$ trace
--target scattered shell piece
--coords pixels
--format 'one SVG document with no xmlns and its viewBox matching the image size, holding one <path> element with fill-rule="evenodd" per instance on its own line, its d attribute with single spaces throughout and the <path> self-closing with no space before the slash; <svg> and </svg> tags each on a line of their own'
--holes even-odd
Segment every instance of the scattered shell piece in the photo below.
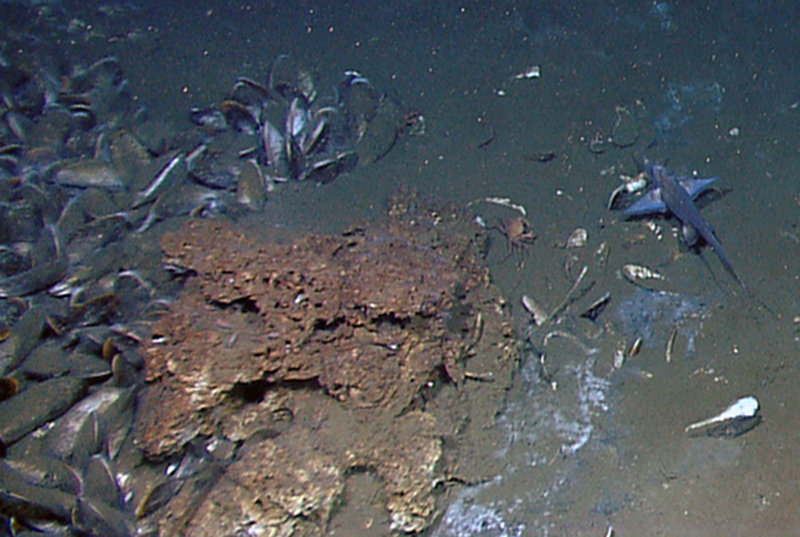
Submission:
<svg viewBox="0 0 800 537">
<path fill-rule="evenodd" d="M 665 278 L 663 275 L 643 265 L 631 264 L 627 264 L 622 267 L 622 274 L 632 283 L 638 284 L 640 280 L 664 280 Z"/>
<path fill-rule="evenodd" d="M 658 240 L 661 240 L 663 236 L 661 226 L 654 221 L 650 220 L 645 222 L 644 226 L 656 236 Z"/>
<path fill-rule="evenodd" d="M 625 350 L 626 346 L 626 342 L 624 340 L 620 340 L 617 344 L 614 351 L 612 362 L 613 368 L 617 370 L 621 369 L 626 359 L 626 354 Z"/>
<path fill-rule="evenodd" d="M 541 75 L 541 71 L 539 65 L 530 65 L 527 69 L 512 76 L 512 79 L 517 80 L 522 80 L 539 78 Z"/>
<path fill-rule="evenodd" d="M 580 314 L 580 317 L 586 318 L 594 322 L 604 310 L 607 305 L 611 299 L 611 292 L 607 292 L 592 303 L 584 312 Z"/>
<path fill-rule="evenodd" d="M 523 295 L 521 301 L 525 309 L 532 315 L 534 323 L 538 326 L 540 326 L 548 320 L 548 316 L 543 308 L 530 297 L 526 295 Z"/>
<path fill-rule="evenodd" d="M 595 257 L 599 266 L 603 268 L 606 264 L 610 253 L 610 248 L 607 241 L 603 241 L 600 245 L 595 252 Z"/>
<path fill-rule="evenodd" d="M 588 266 L 584 265 L 567 294 L 559 305 L 555 307 L 549 318 L 556 318 L 572 304 L 576 300 L 586 294 L 593 286 L 595 282 L 594 280 L 590 281 L 587 285 L 581 286 L 582 283 L 588 271 Z"/>
<path fill-rule="evenodd" d="M 724 437 L 733 437 L 738 436 L 754 428 L 760 422 L 761 417 L 758 413 L 760 407 L 757 399 L 753 396 L 748 396 L 739 399 L 718 415 L 689 425 L 685 428 L 685 432 L 691 437 L 701 436 Z"/>
<path fill-rule="evenodd" d="M 665 359 L 667 363 L 670 363 L 672 359 L 673 350 L 675 342 L 678 332 L 678 326 L 674 326 L 672 331 L 667 341 L 665 353 Z"/>
<path fill-rule="evenodd" d="M 633 341 L 628 350 L 627 354 L 627 358 L 630 359 L 636 356 L 640 352 L 643 342 L 643 338 L 640 336 Z"/>
<path fill-rule="evenodd" d="M 572 333 L 556 329 L 558 330 L 553 330 L 546 334 L 542 340 L 542 345 L 546 348 L 551 340 L 560 338 L 571 342 L 577 346 L 583 353 L 587 355 L 596 353 L 597 349 L 591 347 L 582 341 L 582 340 Z"/>
<path fill-rule="evenodd" d="M 607 209 L 611 210 L 618 196 L 623 192 L 630 194 L 637 192 L 643 189 L 647 186 L 647 177 L 646 172 L 641 172 L 635 176 L 620 174 L 619 178 L 623 183 L 613 190 L 608 200 Z"/>
<path fill-rule="evenodd" d="M 570 235 L 567 239 L 565 245 L 566 248 L 579 248 L 583 247 L 587 244 L 588 240 L 588 233 L 586 229 L 582 228 L 576 228 Z"/>
<path fill-rule="evenodd" d="M 476 203 L 483 202 L 490 203 L 503 206 L 511 209 L 517 211 L 524 216 L 527 216 L 527 210 L 523 205 L 515 203 L 508 197 L 487 197 L 469 202 L 466 206 L 470 206 Z"/>
</svg>

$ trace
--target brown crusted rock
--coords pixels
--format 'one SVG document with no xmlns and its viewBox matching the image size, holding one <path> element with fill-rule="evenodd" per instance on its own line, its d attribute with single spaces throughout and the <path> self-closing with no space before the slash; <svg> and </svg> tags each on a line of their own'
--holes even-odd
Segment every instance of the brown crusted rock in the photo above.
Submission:
<svg viewBox="0 0 800 537">
<path fill-rule="evenodd" d="M 390 219 L 336 236 L 308 236 L 289 243 L 255 242 L 230 223 L 197 219 L 161 239 L 168 261 L 194 271 L 179 298 L 152 328 L 153 338 L 145 344 L 148 385 L 141 398 L 136 427 L 137 442 L 150 457 L 175 454 L 200 434 L 243 445 L 193 515 L 178 503 L 154 514 L 162 528 L 180 532 L 183 519 L 187 536 L 253 532 L 268 535 L 325 535 L 331 516 L 337 528 L 357 520 L 359 515 L 338 516 L 336 511 L 349 508 L 343 499 L 346 474 L 365 472 L 380 484 L 387 513 L 382 527 L 409 533 L 425 531 L 435 514 L 434 483 L 445 481 L 478 482 L 497 470 L 487 460 L 497 449 L 489 435 L 511 379 L 517 356 L 500 296 L 479 259 L 479 231 L 456 212 L 425 211 L 411 198 L 393 201 Z"/>
<path fill-rule="evenodd" d="M 236 387 L 246 383 L 314 380 L 333 397 L 356 406 L 384 406 L 399 414 L 426 383 L 438 376 L 440 367 L 459 358 L 462 335 L 447 326 L 456 285 L 470 277 L 433 248 L 422 248 L 394 233 L 373 234 L 359 233 L 340 238 L 309 237 L 292 244 L 250 244 L 235 228 L 221 222 L 194 221 L 178 234 L 166 235 L 163 246 L 170 259 L 198 272 L 198 280 L 188 285 L 180 300 L 153 328 L 154 336 L 145 351 L 148 358 L 148 380 L 153 383 L 168 383 L 180 394 L 178 404 L 190 403 L 182 412 L 195 413 L 221 403 Z M 187 436 L 161 427 L 147 435 Z M 209 237 L 215 237 L 213 248 L 209 244 Z"/>
<path fill-rule="evenodd" d="M 391 514 L 391 528 L 408 533 L 422 531 L 428 524 L 435 507 L 432 488 L 435 477 L 435 467 L 441 456 L 442 442 L 435 418 L 430 414 L 422 412 L 412 412 L 396 419 L 391 429 L 380 431 L 371 430 L 369 435 L 359 435 L 354 446 L 348 453 L 352 466 L 373 468 L 378 476 L 382 479 L 389 498 L 386 506 Z"/>
<path fill-rule="evenodd" d="M 334 505 L 340 498 L 344 488 L 344 480 L 341 469 L 332 458 L 310 448 L 309 432 L 304 429 L 297 429 L 274 439 L 265 439 L 248 444 L 242 457 L 230 466 L 224 478 L 219 481 L 199 509 L 189 528 L 189 536 L 235 535 L 241 532 L 263 535 L 323 535 Z"/>
</svg>

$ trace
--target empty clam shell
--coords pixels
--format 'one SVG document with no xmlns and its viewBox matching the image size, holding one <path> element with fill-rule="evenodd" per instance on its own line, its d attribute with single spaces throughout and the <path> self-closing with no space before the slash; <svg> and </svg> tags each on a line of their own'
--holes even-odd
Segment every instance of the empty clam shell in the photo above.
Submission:
<svg viewBox="0 0 800 537">
<path fill-rule="evenodd" d="M 566 248 L 578 248 L 583 247 L 587 244 L 588 240 L 588 233 L 586 229 L 582 228 L 576 228 L 570 235 L 567 239 L 565 244 Z"/>
<path fill-rule="evenodd" d="M 579 315 L 594 322 L 605 309 L 611 299 L 610 291 L 606 293 L 590 304 L 588 308 Z"/>
<path fill-rule="evenodd" d="M 521 301 L 525 309 L 532 315 L 534 323 L 538 326 L 540 326 L 546 322 L 549 316 L 542 307 L 538 304 L 530 297 L 526 295 L 523 295 Z"/>
<path fill-rule="evenodd" d="M 688 435 L 693 437 L 705 435 L 715 437 L 731 437 L 740 435 L 754 428 L 760 421 L 761 417 L 758 413 L 760 407 L 757 399 L 753 396 L 748 396 L 739 399 L 719 414 L 710 418 L 689 425 L 684 429 Z"/>
<path fill-rule="evenodd" d="M 627 264 L 622 267 L 622 274 L 632 283 L 638 284 L 640 280 L 663 280 L 665 279 L 663 275 L 643 265 L 631 264 Z"/>
</svg>

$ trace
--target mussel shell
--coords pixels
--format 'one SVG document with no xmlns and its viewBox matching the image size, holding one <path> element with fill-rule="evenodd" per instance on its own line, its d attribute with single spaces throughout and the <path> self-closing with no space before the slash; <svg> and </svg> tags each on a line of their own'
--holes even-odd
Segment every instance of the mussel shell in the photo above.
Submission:
<svg viewBox="0 0 800 537">
<path fill-rule="evenodd" d="M 189 171 L 190 177 L 198 184 L 216 189 L 234 190 L 236 184 L 238 165 L 233 161 L 222 162 L 216 155 L 205 151 L 199 158 L 194 161 Z"/>
<path fill-rule="evenodd" d="M 355 150 L 358 154 L 360 162 L 367 164 L 377 161 L 388 153 L 396 141 L 399 130 L 401 113 L 390 99 L 383 99 L 379 104 L 370 120 L 359 126 L 359 136 L 355 144 Z"/>
<path fill-rule="evenodd" d="M 318 155 L 310 162 L 303 175 L 302 179 L 313 181 L 322 184 L 326 184 L 332 181 L 341 174 L 352 170 L 356 165 L 358 161 L 357 155 L 352 151 L 346 151 L 331 155 Z"/>
<path fill-rule="evenodd" d="M 55 458 L 41 454 L 26 452 L 23 456 L 17 455 L 6 460 L 7 465 L 13 469 L 29 484 L 52 488 L 72 494 L 78 494 L 81 489 L 81 481 L 75 470 L 63 462 Z"/>
<path fill-rule="evenodd" d="M 124 185 L 122 179 L 118 173 L 109 163 L 94 159 L 77 159 L 79 160 L 66 161 L 56 172 L 54 176 L 55 182 L 61 185 L 84 188 L 91 187 L 98 187 L 113 190 L 123 189 Z"/>
<path fill-rule="evenodd" d="M 71 83 L 72 91 L 77 94 L 85 93 L 94 89 L 99 85 L 103 85 L 107 84 L 113 87 L 118 87 L 124 82 L 124 73 L 120 64 L 116 57 L 110 56 L 99 60 L 71 79 Z"/>
<path fill-rule="evenodd" d="M 355 78 L 347 77 L 340 87 L 341 105 L 347 119 L 348 128 L 354 136 L 359 137 L 365 128 L 374 118 L 381 100 L 381 95 L 371 84 L 367 79 L 360 77 Z"/>
<path fill-rule="evenodd" d="M 4 320 L 13 322 L 9 334 L 4 337 L 4 349 L 5 355 L 0 356 L 0 373 L 4 374 L 17 366 L 41 341 L 46 315 L 43 306 L 36 305 L 24 311 L 17 319 L 13 321 L 14 311 L 5 312 Z M 19 304 L 19 299 L 0 302 L 8 304 Z M 5 438 L 0 433 L 0 438 L 10 441 Z"/>
<path fill-rule="evenodd" d="M 237 184 L 237 200 L 242 204 L 253 210 L 260 210 L 263 206 L 266 200 L 267 185 L 263 173 L 255 160 L 248 160 L 243 163 L 240 169 Z"/>
<path fill-rule="evenodd" d="M 288 99 L 300 96 L 308 103 L 312 102 L 316 96 L 313 79 L 310 70 L 303 66 L 288 54 L 284 54 L 278 56 L 273 63 L 270 70 L 269 79 L 269 89 Z"/>
<path fill-rule="evenodd" d="M 48 237 L 42 237 L 33 251 L 33 266 L 28 270 L 8 277 L 0 278 L 0 298 L 17 297 L 35 293 L 53 285 L 63 278 L 67 269 L 67 259 L 63 247 L 63 242 L 59 231 L 53 226 L 47 225 Z"/>
<path fill-rule="evenodd" d="M 192 152 L 186 159 L 189 176 L 196 183 L 216 189 L 234 190 L 236 186 L 236 180 L 241 163 L 240 152 L 251 150 L 254 141 L 251 137 L 232 130 L 228 130 L 215 136 Z"/>
<path fill-rule="evenodd" d="M 302 153 L 307 156 L 318 150 L 323 149 L 324 145 L 328 122 L 324 114 L 316 117 L 313 121 L 309 123 L 309 127 L 303 134 L 300 145 Z"/>
<path fill-rule="evenodd" d="M 34 127 L 34 122 L 22 112 L 15 109 L 6 111 L 3 115 L 3 120 L 13 135 L 21 142 L 26 143 L 29 141 L 29 136 Z"/>
<path fill-rule="evenodd" d="M 115 429 L 128 423 L 117 423 L 122 419 L 128 419 L 127 409 L 133 404 L 133 397 L 130 389 L 105 386 L 82 400 L 71 408 L 48 431 L 44 438 L 50 454 L 79 468 L 85 468 L 90 456 L 99 452 L 102 447 L 110 428 Z"/>
<path fill-rule="evenodd" d="M 323 155 L 311 162 L 304 172 L 301 178 L 303 180 L 308 180 L 324 184 L 331 182 L 340 174 L 340 167 L 338 162 L 334 157 Z"/>
<path fill-rule="evenodd" d="M 16 155 L 10 154 L 0 154 L 0 180 L 6 180 L 15 177 L 17 174 L 19 163 L 19 159 Z"/>
<path fill-rule="evenodd" d="M 306 168 L 305 157 L 297 141 L 293 138 L 287 136 L 285 140 L 285 149 L 289 176 L 295 179 L 301 178 L 302 174 Z"/>
<path fill-rule="evenodd" d="M 270 93 L 268 89 L 257 82 L 251 79 L 244 77 L 239 77 L 233 87 L 230 99 L 237 101 L 250 108 L 254 107 L 261 108 L 270 100 Z"/>
<path fill-rule="evenodd" d="M 30 117 L 38 116 L 42 111 L 46 103 L 45 89 L 40 77 L 33 76 L 29 73 L 17 67 L 10 66 L 9 68 L 13 73 L 7 71 L 3 73 L 4 77 L 10 75 L 11 95 L 10 99 L 13 107 L 23 112 Z"/>
<path fill-rule="evenodd" d="M 67 376 L 48 380 L 33 385 L 4 402 L 0 403 L 0 436 L 6 443 L 13 443 L 21 437 L 62 414 L 76 401 L 81 397 L 85 388 L 84 382 L 79 379 Z"/>
<path fill-rule="evenodd" d="M 127 519 L 120 510 L 108 505 L 104 502 L 82 497 L 78 497 L 77 506 L 72 511 L 71 521 L 73 526 L 79 530 L 81 534 L 109 537 L 128 537 L 134 533 Z"/>
<path fill-rule="evenodd" d="M 81 104 L 70 106 L 68 109 L 75 125 L 79 128 L 86 131 L 90 130 L 97 125 L 97 119 L 91 106 Z"/>
<path fill-rule="evenodd" d="M 57 520 L 65 523 L 69 521 L 71 511 L 75 503 L 75 495 L 48 487 L 32 485 L 25 480 L 18 472 L 11 468 L 4 462 L 0 460 L 0 503 L 3 507 L 3 515 L 8 516 L 16 516 L 23 520 L 32 519 L 42 519 Z"/>
<path fill-rule="evenodd" d="M 296 96 L 291 102 L 286 118 L 285 131 L 286 138 L 296 139 L 305 128 L 308 121 L 308 110 L 303 100 Z"/>
<path fill-rule="evenodd" d="M 48 108 L 38 119 L 34 126 L 29 130 L 28 134 L 27 147 L 32 148 L 46 148 L 56 152 L 62 151 L 65 142 L 73 128 L 74 119 L 69 111 L 58 108 Z"/>
<path fill-rule="evenodd" d="M 31 261 L 29 257 L 24 255 L 5 245 L 0 245 L 0 276 L 5 277 L 20 273 L 30 269 L 31 267 Z"/>
<path fill-rule="evenodd" d="M 121 505 L 120 491 L 112 468 L 112 464 L 104 454 L 98 453 L 90 457 L 84 471 L 82 496 L 101 501 L 106 504 L 112 506 Z"/>
<path fill-rule="evenodd" d="M 220 109 L 228 125 L 237 131 L 244 132 L 248 134 L 255 134 L 259 129 L 259 125 L 257 120 L 249 109 L 243 104 L 235 100 L 225 100 L 220 105 Z"/>
<path fill-rule="evenodd" d="M 341 173 L 347 173 L 353 170 L 357 165 L 359 161 L 359 156 L 355 151 L 345 150 L 337 153 L 337 159 L 339 162 L 341 170 Z"/>
<path fill-rule="evenodd" d="M 274 173 L 279 176 L 288 176 L 288 163 L 284 136 L 279 129 L 272 124 L 269 120 L 265 120 L 262 125 L 261 132 L 261 136 L 268 163 Z"/>
<path fill-rule="evenodd" d="M 194 107 L 190 109 L 190 120 L 195 124 L 199 126 L 215 132 L 220 132 L 224 131 L 228 128 L 228 124 L 223 113 L 219 110 L 212 108 Z"/>
<path fill-rule="evenodd" d="M 16 394 L 19 389 L 19 382 L 12 377 L 7 377 L 3 376 L 5 377 L 0 377 L 0 402 L 4 401 Z"/>
<path fill-rule="evenodd" d="M 150 166 L 152 159 L 148 149 L 132 134 L 126 130 L 121 130 L 109 135 L 108 146 L 112 166 L 119 176 L 126 189 L 135 190 L 142 188 L 152 172 Z"/>
</svg>

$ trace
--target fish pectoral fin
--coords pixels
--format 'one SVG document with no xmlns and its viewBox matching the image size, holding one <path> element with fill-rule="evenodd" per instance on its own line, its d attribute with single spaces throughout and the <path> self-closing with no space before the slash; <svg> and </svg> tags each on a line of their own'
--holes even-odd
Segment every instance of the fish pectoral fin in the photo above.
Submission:
<svg viewBox="0 0 800 537">
<path fill-rule="evenodd" d="M 655 188 L 646 193 L 634 203 L 623 211 L 626 216 L 637 216 L 655 213 L 661 213 L 666 212 L 667 209 L 666 205 L 662 199 L 660 188 Z"/>
<path fill-rule="evenodd" d="M 712 177 L 708 178 L 685 178 L 679 181 L 680 185 L 690 198 L 693 200 L 697 199 L 701 194 L 711 187 L 711 185 L 719 179 L 719 177 Z"/>
</svg>

